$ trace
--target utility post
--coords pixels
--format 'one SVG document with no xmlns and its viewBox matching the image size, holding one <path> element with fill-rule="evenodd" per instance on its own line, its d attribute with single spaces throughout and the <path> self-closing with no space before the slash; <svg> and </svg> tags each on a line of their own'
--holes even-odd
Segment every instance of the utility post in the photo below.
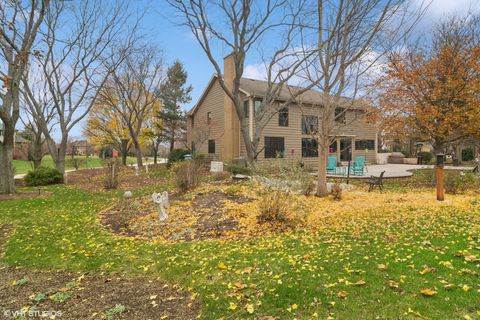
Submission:
<svg viewBox="0 0 480 320">
<path fill-rule="evenodd" d="M 445 155 L 443 154 L 437 154 L 436 157 L 436 166 L 435 170 L 436 174 L 436 182 L 437 200 L 440 201 L 444 201 L 444 165 Z"/>
</svg>

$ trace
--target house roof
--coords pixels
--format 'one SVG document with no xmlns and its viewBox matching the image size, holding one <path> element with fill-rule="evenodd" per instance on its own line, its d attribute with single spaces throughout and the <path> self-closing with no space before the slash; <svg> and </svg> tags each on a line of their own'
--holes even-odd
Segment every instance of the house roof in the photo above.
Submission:
<svg viewBox="0 0 480 320">
<path fill-rule="evenodd" d="M 251 97 L 264 97 L 268 92 L 269 86 L 268 81 L 246 78 L 242 77 L 240 80 L 240 91 Z M 322 105 L 324 100 L 324 95 L 318 91 L 313 89 L 309 89 L 295 97 L 297 101 L 300 103 Z M 275 100 L 280 101 L 286 101 L 290 100 L 292 96 L 305 88 L 290 85 L 286 85 L 281 88 Z M 195 106 L 188 112 L 188 116 L 194 114 L 196 110 L 203 100 L 218 76 L 213 75 L 208 84 Z M 352 107 L 352 100 L 345 97 L 341 97 L 339 102 L 340 106 Z M 365 108 L 360 104 L 356 102 L 355 107 L 359 110 Z"/>
</svg>

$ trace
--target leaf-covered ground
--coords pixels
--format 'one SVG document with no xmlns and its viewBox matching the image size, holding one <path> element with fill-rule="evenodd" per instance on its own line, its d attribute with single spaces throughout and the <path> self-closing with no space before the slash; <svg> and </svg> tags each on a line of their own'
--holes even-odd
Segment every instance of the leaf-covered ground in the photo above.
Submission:
<svg viewBox="0 0 480 320">
<path fill-rule="evenodd" d="M 377 192 L 368 194 L 361 188 L 345 194 L 342 201 L 301 197 L 296 200 L 297 211 L 307 213 L 302 218 L 305 227 L 282 233 L 228 240 L 209 240 L 175 243 L 148 241 L 111 235 L 96 222 L 96 213 L 118 201 L 119 193 L 92 193 L 65 187 L 51 187 L 52 195 L 46 198 L 0 202 L 0 223 L 13 225 L 14 231 L 6 245 L 3 263 L 28 267 L 32 269 L 103 272 L 120 272 L 135 276 L 140 275 L 178 284 L 190 293 L 190 298 L 202 303 L 201 317 L 207 319 L 240 319 L 247 318 L 272 319 L 327 319 L 477 319 L 480 315 L 480 201 L 477 194 L 450 196 L 441 205 L 434 200 L 434 193 L 430 191 Z M 246 219 L 252 216 L 254 202 L 240 205 L 239 210 L 245 210 Z"/>
</svg>

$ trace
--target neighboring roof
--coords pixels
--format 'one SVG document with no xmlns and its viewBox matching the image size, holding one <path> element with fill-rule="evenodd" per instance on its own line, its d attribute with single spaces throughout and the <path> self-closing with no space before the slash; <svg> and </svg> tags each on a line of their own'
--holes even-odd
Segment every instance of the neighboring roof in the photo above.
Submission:
<svg viewBox="0 0 480 320">
<path fill-rule="evenodd" d="M 257 97 L 263 97 L 267 94 L 269 86 L 268 81 L 246 78 L 240 78 L 240 90 L 248 96 Z M 296 97 L 299 103 L 314 104 L 320 105 L 323 103 L 324 95 L 320 92 L 313 89 L 309 89 Z M 289 85 L 282 88 L 275 100 L 282 101 L 287 101 L 291 99 L 291 96 L 305 88 Z M 193 108 L 188 111 L 187 115 L 192 115 L 205 98 L 211 87 L 217 78 L 215 74 L 210 80 L 207 86 L 200 97 L 200 98 Z M 340 101 L 340 105 L 350 105 L 353 101 L 348 98 L 342 97 Z M 356 107 L 361 109 L 361 107 L 357 102 Z"/>
<path fill-rule="evenodd" d="M 28 143 L 31 142 L 20 135 L 20 134 L 16 133 L 15 136 L 15 143 Z"/>
</svg>

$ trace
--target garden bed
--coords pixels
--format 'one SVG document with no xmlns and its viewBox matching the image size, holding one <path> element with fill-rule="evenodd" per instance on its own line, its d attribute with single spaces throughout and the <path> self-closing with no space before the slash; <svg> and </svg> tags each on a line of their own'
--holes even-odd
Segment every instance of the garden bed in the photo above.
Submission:
<svg viewBox="0 0 480 320">
<path fill-rule="evenodd" d="M 157 185 L 165 181 L 164 177 L 167 171 L 165 165 L 148 165 L 149 171 L 147 175 L 145 166 L 140 168 L 138 176 L 135 175 L 135 167 L 129 166 L 118 166 L 118 189 L 125 190 L 130 190 L 147 186 Z M 73 171 L 67 173 L 67 185 L 72 185 L 88 191 L 105 191 L 106 169 L 104 168 L 98 168 L 94 169 L 85 169 Z"/>
<path fill-rule="evenodd" d="M 212 190 L 198 190 L 184 195 L 170 194 L 170 207 L 167 211 L 169 216 L 166 221 L 158 222 L 158 208 L 153 202 L 150 196 L 132 199 L 124 199 L 119 203 L 100 213 L 99 217 L 100 223 L 113 233 L 147 239 L 156 239 L 168 241 L 190 241 L 206 239 L 228 238 L 242 234 L 242 227 L 238 220 L 233 216 L 228 208 L 229 204 L 242 205 L 251 202 L 250 198 L 233 193 L 226 193 L 220 188 Z"/>
</svg>

